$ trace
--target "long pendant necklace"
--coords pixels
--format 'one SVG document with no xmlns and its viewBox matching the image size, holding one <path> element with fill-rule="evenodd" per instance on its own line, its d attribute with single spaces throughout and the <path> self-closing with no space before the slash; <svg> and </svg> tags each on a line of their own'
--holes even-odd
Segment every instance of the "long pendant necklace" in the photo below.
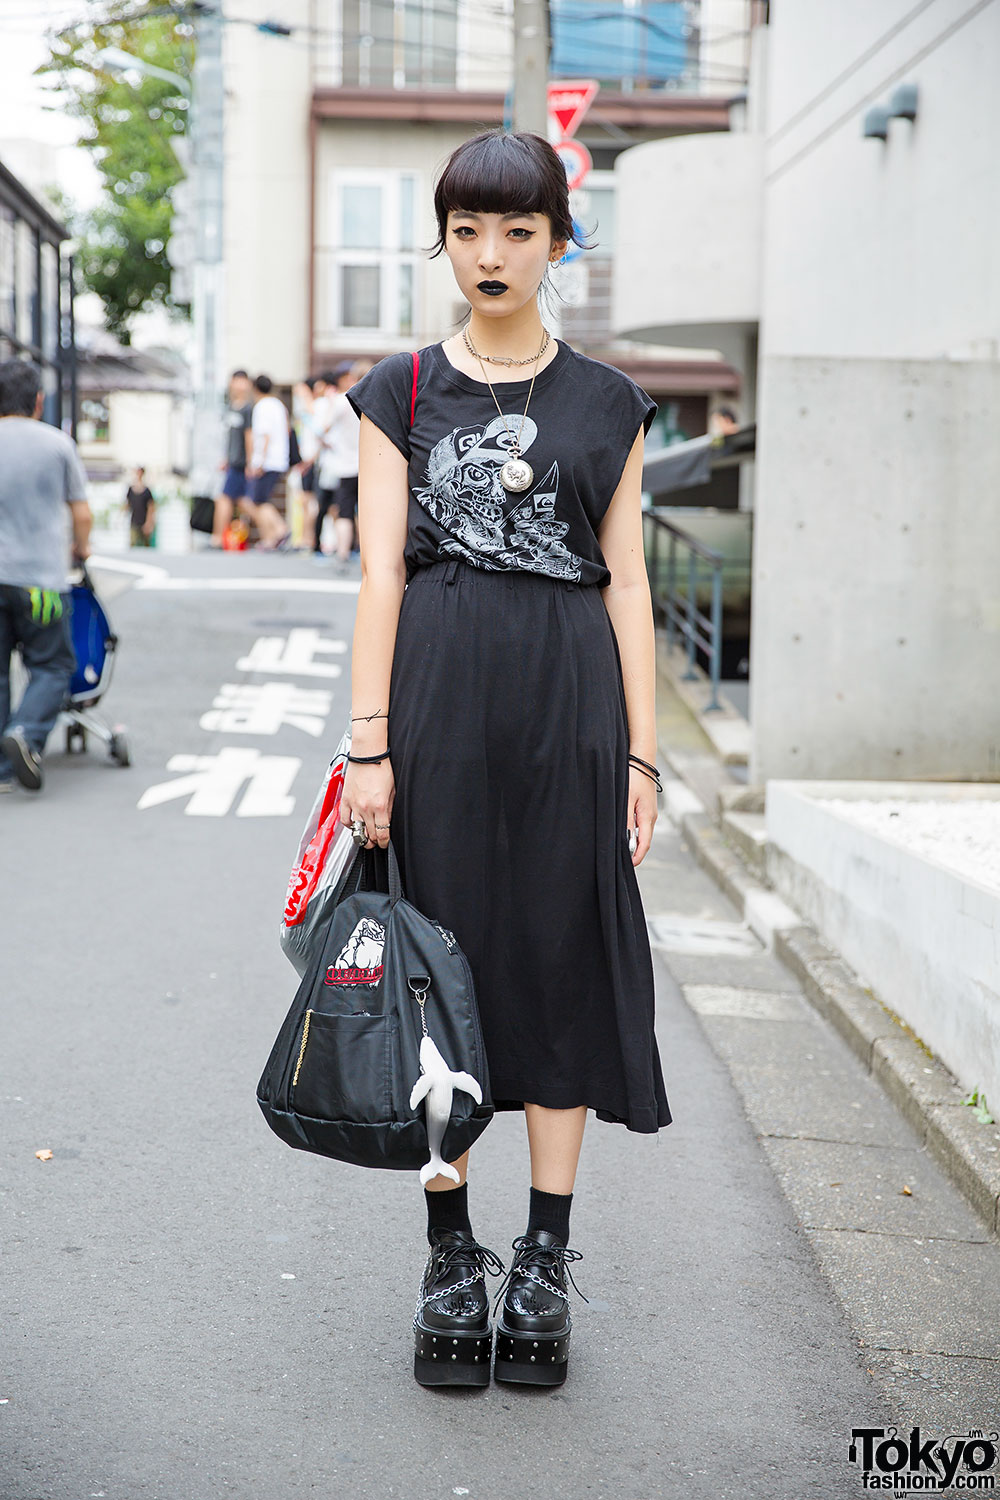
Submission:
<svg viewBox="0 0 1000 1500">
<path fill-rule="evenodd" d="M 510 427 L 497 399 L 493 386 L 489 379 L 482 357 L 471 343 L 466 329 L 465 340 L 470 350 L 478 360 L 498 412 L 510 439 L 508 451 L 509 457 L 501 467 L 499 474 L 501 483 L 506 490 L 516 493 L 524 492 L 533 483 L 534 475 L 532 467 L 521 455 L 520 442 L 537 373 L 538 361 L 547 346 L 550 337 L 547 330 L 545 338 L 534 360 L 535 365 L 524 411 L 516 437 Z"/>
</svg>

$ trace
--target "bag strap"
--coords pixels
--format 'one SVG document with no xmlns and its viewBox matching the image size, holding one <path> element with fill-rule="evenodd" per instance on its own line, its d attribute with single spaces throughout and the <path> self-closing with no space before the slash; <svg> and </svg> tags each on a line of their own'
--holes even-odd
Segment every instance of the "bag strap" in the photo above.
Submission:
<svg viewBox="0 0 1000 1500">
<path fill-rule="evenodd" d="M 419 351 L 412 351 L 412 377 L 411 396 L 410 419 L 410 426 L 412 430 L 414 420 L 417 390 L 417 385 L 419 370 Z"/>
<path fill-rule="evenodd" d="M 403 894 L 400 874 L 396 854 L 391 841 L 384 852 L 378 845 L 371 849 L 359 848 L 353 864 L 345 877 L 337 904 L 359 890 L 383 890 L 383 881 L 380 866 L 384 859 L 387 866 L 387 877 L 386 882 L 391 905 L 395 906 Z"/>
</svg>

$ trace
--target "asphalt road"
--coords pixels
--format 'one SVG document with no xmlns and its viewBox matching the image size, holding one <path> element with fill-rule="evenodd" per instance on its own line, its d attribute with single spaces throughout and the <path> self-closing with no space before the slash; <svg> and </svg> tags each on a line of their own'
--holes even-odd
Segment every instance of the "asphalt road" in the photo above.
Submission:
<svg viewBox="0 0 1000 1500">
<path fill-rule="evenodd" d="M 415 1175 L 367 1172 L 289 1151 L 264 1126 L 254 1087 L 296 980 L 276 941 L 287 875 L 303 819 L 349 711 L 349 648 L 356 594 L 350 584 L 323 593 L 330 576 L 299 559 L 224 556 L 170 562 L 178 587 L 134 588 L 106 579 L 123 648 L 106 712 L 130 726 L 135 764 L 123 771 L 93 754 L 49 757 L 45 792 L 0 800 L 0 1004 L 4 1348 L 0 1389 L 0 1500 L 296 1500 L 469 1499 L 779 1500 L 860 1495 L 859 1474 L 845 1461 L 851 1427 L 885 1422 L 888 1410 L 721 1061 L 658 951 L 658 1033 L 674 1123 L 654 1140 L 590 1119 L 574 1204 L 573 1243 L 582 1251 L 570 1378 L 556 1393 L 494 1386 L 479 1392 L 427 1392 L 412 1381 L 410 1319 L 426 1250 L 422 1196 Z M 525 1222 L 528 1176 L 522 1117 L 499 1115 L 474 1151 L 469 1195 L 478 1236 L 505 1256 Z M 640 873 L 648 913 L 700 910 L 705 879 L 665 826 Z M 296 699 L 298 717 L 322 721 L 318 737 L 300 722 L 250 734 L 203 715 L 251 711 L 242 689 L 274 681 L 329 698 Z M 336 677 L 286 673 L 289 632 L 299 629 L 345 644 L 309 657 L 299 636 L 297 662 L 344 668 Z M 151 790 L 187 778 L 189 794 L 138 807 Z M 220 792 L 216 773 L 239 751 L 243 770 Z M 729 962 L 707 953 L 697 971 L 707 982 Z M 253 574 L 278 587 L 257 591 L 204 584 L 240 584 Z"/>
</svg>

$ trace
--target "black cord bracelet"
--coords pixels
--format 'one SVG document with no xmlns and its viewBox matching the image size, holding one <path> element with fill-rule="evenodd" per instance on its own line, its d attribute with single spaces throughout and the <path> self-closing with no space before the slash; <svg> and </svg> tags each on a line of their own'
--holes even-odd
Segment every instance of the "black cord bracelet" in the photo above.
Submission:
<svg viewBox="0 0 1000 1500">
<path fill-rule="evenodd" d="M 630 752 L 628 757 L 630 761 L 634 761 L 648 770 L 658 776 L 659 774 L 656 766 L 645 761 L 640 757 L 635 754 Z"/>
<path fill-rule="evenodd" d="M 390 749 L 387 747 L 386 751 L 378 755 L 363 757 L 347 754 L 347 761 L 351 763 L 368 764 L 377 763 L 390 756 Z"/>
<path fill-rule="evenodd" d="M 662 793 L 663 789 L 662 783 L 657 773 L 653 774 L 647 771 L 640 765 L 635 765 L 631 767 L 649 779 L 654 781 L 658 792 Z"/>
</svg>

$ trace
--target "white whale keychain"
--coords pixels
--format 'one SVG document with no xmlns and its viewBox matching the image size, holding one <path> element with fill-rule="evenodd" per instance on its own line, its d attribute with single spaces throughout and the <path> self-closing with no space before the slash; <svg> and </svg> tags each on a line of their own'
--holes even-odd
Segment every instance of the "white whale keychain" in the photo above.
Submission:
<svg viewBox="0 0 1000 1500">
<path fill-rule="evenodd" d="M 455 1168 L 443 1160 L 441 1152 L 444 1136 L 451 1114 L 454 1090 L 458 1089 L 471 1095 L 479 1105 L 483 1098 L 481 1086 L 471 1074 L 450 1068 L 427 1030 L 425 1012 L 427 988 L 416 988 L 414 981 L 409 979 L 409 986 L 421 1008 L 422 1038 L 419 1051 L 421 1073 L 410 1094 L 410 1106 L 413 1110 L 424 1100 L 430 1158 L 420 1169 L 421 1186 L 437 1175 L 448 1177 L 458 1184 L 460 1176 Z"/>
</svg>

